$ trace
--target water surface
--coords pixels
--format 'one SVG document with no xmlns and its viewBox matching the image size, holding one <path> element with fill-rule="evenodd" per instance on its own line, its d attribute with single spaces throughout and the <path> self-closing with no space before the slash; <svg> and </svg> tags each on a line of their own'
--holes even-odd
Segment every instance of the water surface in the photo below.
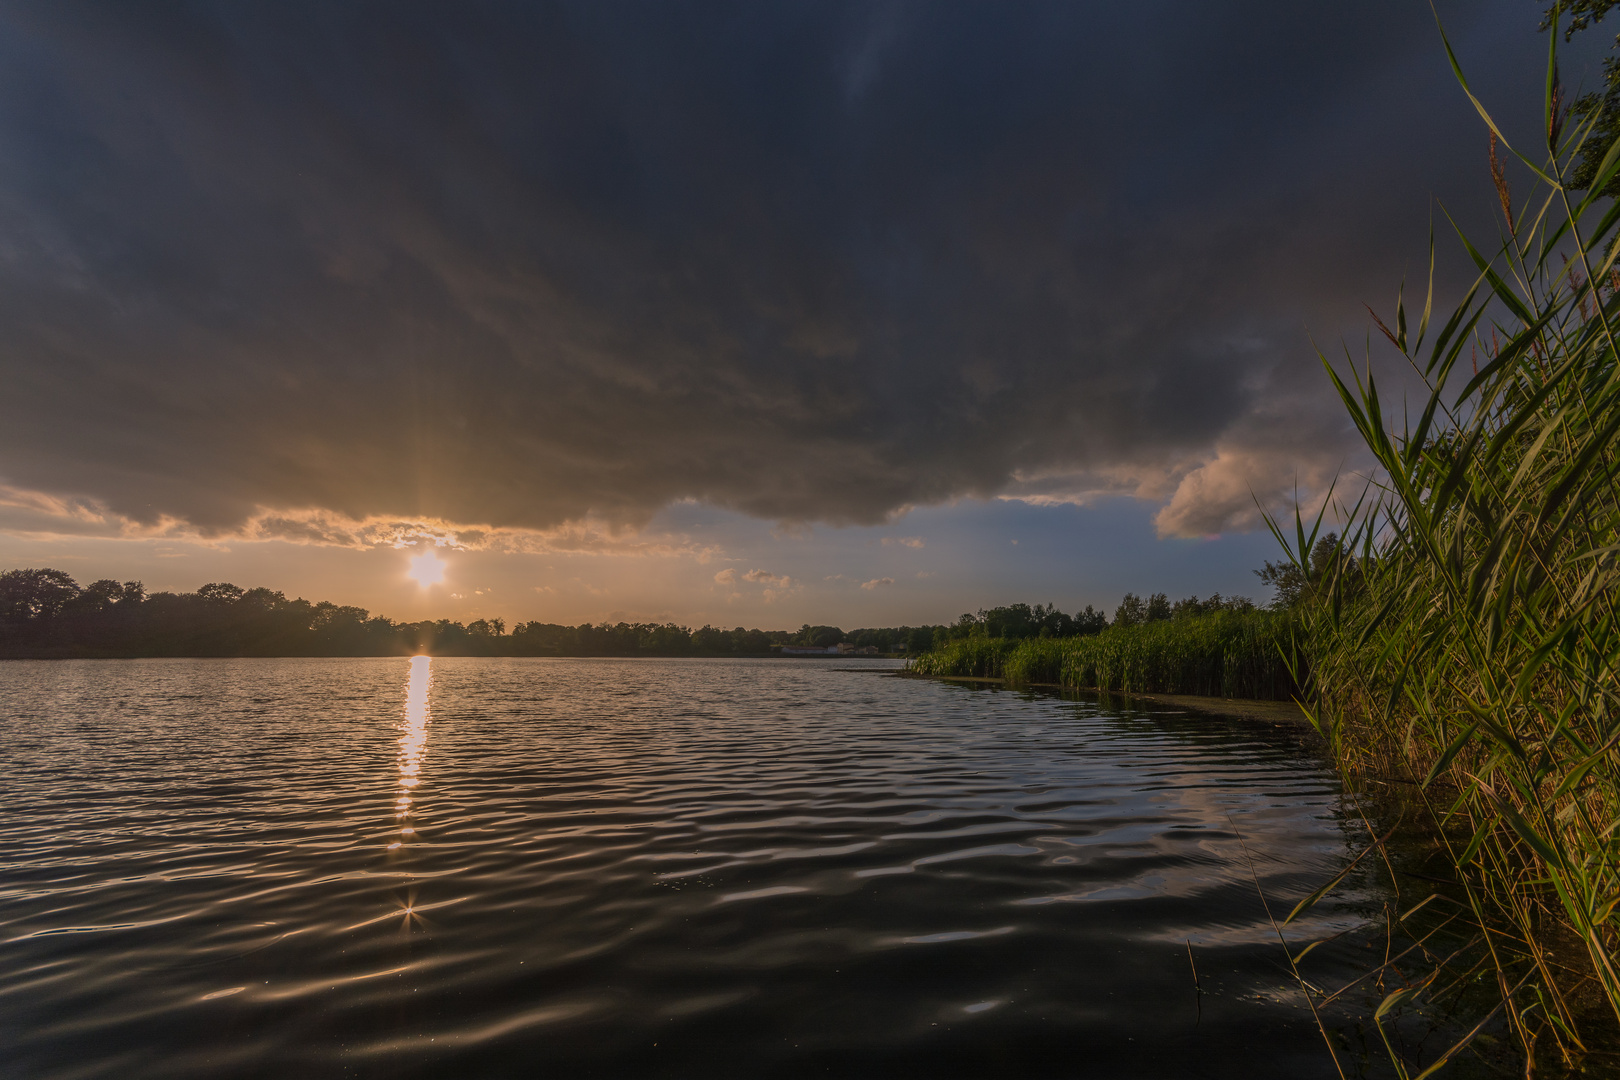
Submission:
<svg viewBox="0 0 1620 1080">
<path fill-rule="evenodd" d="M 0 1033 L 5 1075 L 22 1077 L 553 1076 L 1334 1076 L 1333 1066 L 1288 976 L 1232 823 L 1236 822 L 1267 895 L 1297 897 L 1341 867 L 1352 842 L 1330 770 L 1294 737 L 1266 725 L 886 677 L 883 662 L 476 659 L 23 661 L 0 664 Z M 1329 908 L 1303 937 L 1351 917 Z M 1190 940 L 1206 994 L 1195 996 L 1187 952 Z"/>
</svg>

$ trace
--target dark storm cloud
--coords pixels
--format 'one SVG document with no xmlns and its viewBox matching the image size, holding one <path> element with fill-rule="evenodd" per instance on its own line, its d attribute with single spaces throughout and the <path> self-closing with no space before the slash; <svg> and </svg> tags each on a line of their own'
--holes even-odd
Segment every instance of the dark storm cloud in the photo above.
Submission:
<svg viewBox="0 0 1620 1080">
<path fill-rule="evenodd" d="M 138 522 L 173 517 L 226 530 L 263 507 L 541 527 L 587 515 L 638 523 L 675 498 L 695 498 L 769 518 L 871 523 L 902 507 L 974 494 L 1132 490 L 1180 500 L 1170 531 L 1203 532 L 1240 522 L 1258 473 L 1320 472 L 1348 451 L 1305 338 L 1306 323 L 1335 335 L 1362 299 L 1384 299 L 1421 242 L 1430 191 L 1479 192 L 1480 130 L 1445 69 L 1425 4 L 1151 4 L 74 4 L 56 0 L 0 10 L 0 481 L 19 489 L 94 500 Z M 1535 11 L 1505 2 L 1452 13 L 1454 35 L 1474 55 L 1536 63 Z"/>
</svg>

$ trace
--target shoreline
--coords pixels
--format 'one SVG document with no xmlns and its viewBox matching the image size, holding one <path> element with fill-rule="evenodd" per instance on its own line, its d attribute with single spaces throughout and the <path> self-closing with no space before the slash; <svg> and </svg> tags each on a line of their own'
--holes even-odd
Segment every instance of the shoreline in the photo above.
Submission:
<svg viewBox="0 0 1620 1080">
<path fill-rule="evenodd" d="M 1009 684 L 1005 678 L 993 677 L 930 675 L 905 671 L 894 673 L 898 677 L 1014 689 L 1034 689 L 1088 694 L 1103 697 L 1117 697 L 1162 705 L 1171 705 L 1201 712 L 1245 719 L 1300 726 L 1314 730 L 1298 703 L 1292 700 L 1244 699 L 1189 695 L 1110 691 L 1052 683 L 1029 683 Z"/>
</svg>

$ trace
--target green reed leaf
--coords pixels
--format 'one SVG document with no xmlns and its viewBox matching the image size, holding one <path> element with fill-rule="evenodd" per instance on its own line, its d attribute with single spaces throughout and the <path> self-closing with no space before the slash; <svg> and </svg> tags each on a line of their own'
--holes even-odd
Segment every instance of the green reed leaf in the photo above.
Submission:
<svg viewBox="0 0 1620 1080">
<path fill-rule="evenodd" d="M 1464 747 L 1468 744 L 1480 727 L 1480 722 L 1476 720 L 1465 728 L 1452 740 L 1430 768 L 1421 785 L 1427 787 L 1440 775 L 1444 773 Z"/>
</svg>

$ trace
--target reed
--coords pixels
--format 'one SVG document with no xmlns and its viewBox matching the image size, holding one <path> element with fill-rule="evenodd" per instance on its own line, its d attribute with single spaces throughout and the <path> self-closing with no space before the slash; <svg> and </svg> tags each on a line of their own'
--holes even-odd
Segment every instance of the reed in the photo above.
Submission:
<svg viewBox="0 0 1620 1080">
<path fill-rule="evenodd" d="M 1008 639 L 973 636 L 950 641 L 938 648 L 912 659 L 908 665 L 908 670 L 918 674 L 933 676 L 983 678 L 1002 678 L 1007 657 L 1016 644 Z"/>
<path fill-rule="evenodd" d="M 1290 653 L 1294 634 L 1289 614 L 1269 611 L 1221 612 L 1111 628 L 1097 634 L 1067 638 L 1033 638 L 1020 641 L 980 637 L 955 640 L 913 661 L 911 671 L 927 675 L 1002 678 L 1015 685 L 1044 684 L 1118 692 L 1191 694 L 1226 697 L 1286 699 L 1293 695 L 1295 672 L 1303 670 L 1303 659 Z"/>
<path fill-rule="evenodd" d="M 1312 577 L 1297 611 L 1296 631 L 1309 667 L 1299 671 L 1308 713 L 1332 744 L 1351 783 L 1404 779 L 1450 859 L 1502 999 L 1502 1011 L 1527 1055 L 1576 1063 L 1607 1012 L 1620 1019 L 1620 925 L 1620 616 L 1615 607 L 1620 575 L 1620 375 L 1615 338 L 1620 322 L 1620 208 L 1599 195 L 1620 172 L 1620 141 L 1607 150 L 1584 193 L 1565 182 L 1590 139 L 1596 115 L 1567 125 L 1557 75 L 1555 26 L 1536 149 L 1516 150 L 1476 99 L 1489 133 L 1493 180 L 1504 218 L 1498 243 L 1478 246 L 1458 233 L 1478 273 L 1472 287 L 1431 337 L 1433 243 L 1428 297 L 1412 331 L 1400 298 L 1392 322 L 1377 325 L 1424 386 L 1415 420 L 1393 423 L 1369 366 L 1321 360 L 1380 471 L 1355 506 L 1342 507 L 1348 539 L 1315 571 L 1310 556 L 1323 518 L 1276 530 L 1295 565 Z M 1496 146 L 1519 159 L 1536 186 L 1528 198 L 1514 201 Z M 1594 1016 L 1582 996 L 1604 1003 Z"/>
<path fill-rule="evenodd" d="M 1293 674 L 1286 653 L 1289 643 L 1289 618 L 1285 612 L 1226 612 L 1118 628 L 1092 637 L 1079 639 L 1065 653 L 1061 680 L 1065 685 L 1123 692 L 1190 694 L 1223 697 L 1288 699 L 1294 691 Z"/>
</svg>

